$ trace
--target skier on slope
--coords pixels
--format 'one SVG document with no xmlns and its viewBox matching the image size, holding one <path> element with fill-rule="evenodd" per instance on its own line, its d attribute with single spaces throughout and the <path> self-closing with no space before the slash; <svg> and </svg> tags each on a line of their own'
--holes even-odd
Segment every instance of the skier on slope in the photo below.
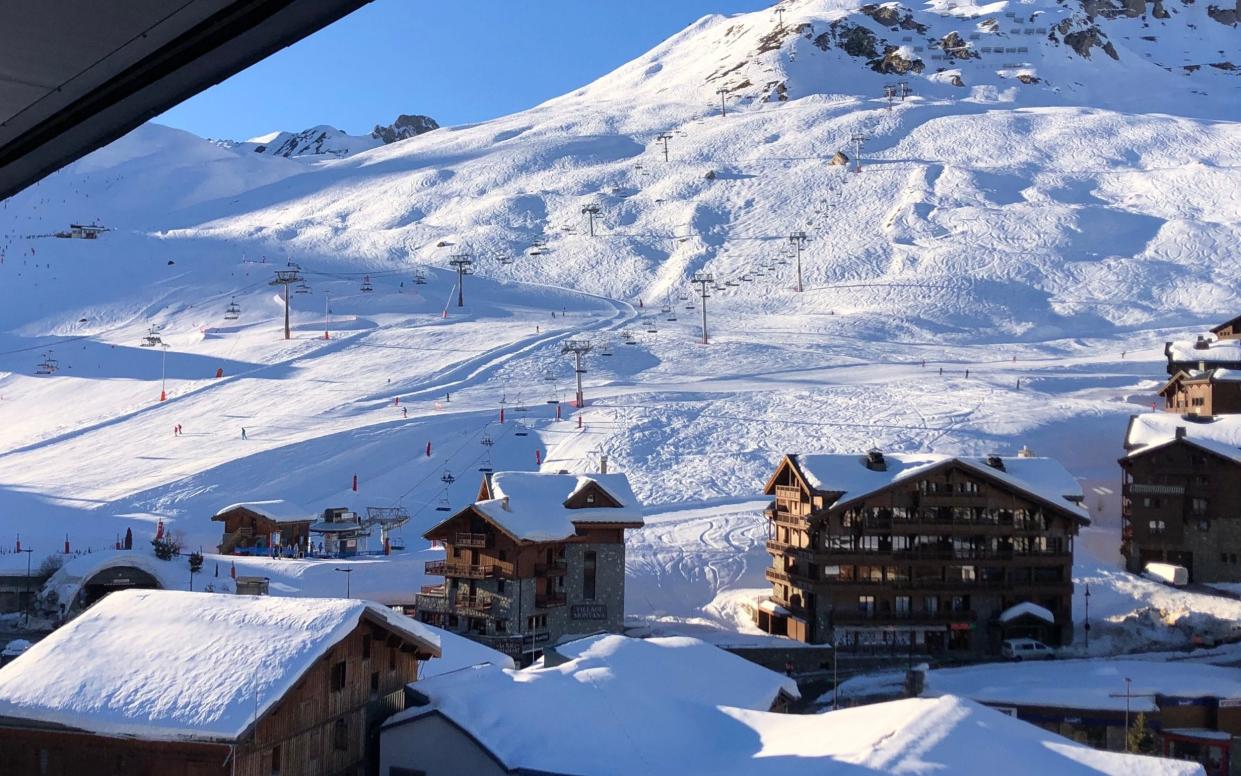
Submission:
<svg viewBox="0 0 1241 776">
<path fill-rule="evenodd" d="M 241 429 L 241 439 L 243 440 L 247 440 L 247 435 L 246 430 L 243 426 Z"/>
</svg>

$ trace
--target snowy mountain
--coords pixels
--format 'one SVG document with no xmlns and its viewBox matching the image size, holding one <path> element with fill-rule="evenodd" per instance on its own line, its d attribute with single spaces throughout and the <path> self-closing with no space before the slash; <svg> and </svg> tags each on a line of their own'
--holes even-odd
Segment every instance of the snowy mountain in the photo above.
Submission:
<svg viewBox="0 0 1241 776">
<path fill-rule="evenodd" d="M 319 125 L 296 133 L 277 131 L 241 142 L 227 141 L 216 141 L 222 147 L 287 158 L 312 159 L 319 157 L 341 158 L 387 144 L 410 138 L 438 128 L 437 121 L 427 116 L 402 114 L 390 125 L 376 125 L 370 136 L 351 135 L 328 125 Z"/>
<path fill-rule="evenodd" d="M 615 72 L 530 110 L 482 123 L 426 131 L 390 144 L 321 127 L 225 146 L 150 124 L 0 205 L 0 545 L 19 531 L 39 546 L 102 547 L 164 519 L 195 545 L 213 546 L 220 531 L 209 519 L 221 504 L 275 498 L 316 507 L 402 504 L 414 514 L 406 536 L 412 551 L 442 505 L 469 501 L 486 454 L 496 468 L 592 470 L 605 451 L 651 511 L 630 547 L 630 609 L 656 621 L 731 623 L 746 590 L 764 585 L 760 487 L 782 452 L 923 451 L 981 454 L 1030 446 L 1084 477 L 1099 531 L 1080 543 L 1101 560 L 1083 570 L 1095 585 L 1137 590 L 1142 583 L 1115 575 L 1117 465 L 1126 417 L 1151 401 L 1163 341 L 1241 312 L 1241 268 L 1227 258 L 1241 234 L 1240 40 L 1226 8 L 1174 0 L 1150 4 L 1019 2 L 863 5 L 845 0 L 797 0 L 758 13 L 706 17 Z M 573 372 L 560 348 L 567 337 L 596 339 L 586 375 L 588 406 L 557 421 L 551 399 L 566 398 Z M 294 260 L 307 280 L 290 295 L 295 338 L 282 340 L 283 304 L 270 279 Z M 95 242 L 44 237 L 86 220 L 114 229 Z M 690 277 L 711 272 L 707 348 Z M 462 253 L 475 262 L 459 309 L 450 258 Z M 790 235 L 803 233 L 800 293 Z M 392 125 L 393 138 L 426 125 L 416 118 Z M 154 325 L 169 351 L 140 346 Z M 34 375 L 49 349 L 60 370 Z M 1177 603 L 1172 620 L 1202 606 Z M 902 80 L 912 93 L 885 97 Z M 157 402 L 165 370 L 169 402 Z"/>
</svg>

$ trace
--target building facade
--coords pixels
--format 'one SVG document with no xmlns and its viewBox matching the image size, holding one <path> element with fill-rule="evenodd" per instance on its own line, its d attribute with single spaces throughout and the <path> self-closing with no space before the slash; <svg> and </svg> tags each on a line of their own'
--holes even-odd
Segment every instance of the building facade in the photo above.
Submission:
<svg viewBox="0 0 1241 776">
<path fill-rule="evenodd" d="M 1068 644 L 1072 638 L 1072 552 L 1078 526 L 1088 522 L 1079 486 L 1059 464 L 1046 458 L 958 458 L 930 455 L 887 455 L 873 450 L 868 455 L 786 455 L 764 490 L 775 499 L 767 510 L 770 598 L 759 604 L 755 617 L 762 630 L 808 643 L 836 643 L 839 648 L 862 652 L 976 655 L 995 652 L 1004 638 L 1033 635 L 1052 645 Z M 1002 620 L 1000 615 L 1022 604 L 1032 604 L 1031 611 L 1044 611 L 1053 621 L 1031 622 L 1029 616 Z"/>
<path fill-rule="evenodd" d="M 1118 461 L 1122 470 L 1122 550 L 1128 570 L 1140 574 L 1151 561 L 1184 566 L 1191 582 L 1241 582 L 1241 449 L 1197 435 L 1217 430 L 1216 424 L 1196 424 L 1188 420 L 1174 427 L 1170 438 L 1138 444 L 1133 441 L 1140 417 L 1131 420 L 1127 455 Z"/>
<path fill-rule="evenodd" d="M 501 472 L 485 476 L 476 502 L 428 531 L 424 537 L 445 546 L 445 560 L 427 562 L 426 574 L 445 577 L 442 584 L 426 587 L 417 598 L 418 619 L 482 642 L 527 664 L 537 658 L 544 648 L 568 636 L 604 631 L 621 632 L 624 615 L 624 530 L 642 526 L 641 514 L 625 477 L 618 474 L 584 475 Z"/>
<path fill-rule="evenodd" d="M 1204 371 L 1179 372 L 1170 379 L 1158 393 L 1164 400 L 1164 409 L 1168 412 L 1206 416 L 1221 414 L 1232 414 L 1241 413 L 1241 372 L 1224 369 L 1208 369 Z"/>
<path fill-rule="evenodd" d="M 222 509 L 213 516 L 211 520 L 225 523 L 222 538 L 217 550 L 222 554 L 267 554 L 274 548 L 289 547 L 304 549 L 308 543 L 311 520 L 307 517 L 291 518 L 265 509 L 260 505 L 237 504 Z"/>
</svg>

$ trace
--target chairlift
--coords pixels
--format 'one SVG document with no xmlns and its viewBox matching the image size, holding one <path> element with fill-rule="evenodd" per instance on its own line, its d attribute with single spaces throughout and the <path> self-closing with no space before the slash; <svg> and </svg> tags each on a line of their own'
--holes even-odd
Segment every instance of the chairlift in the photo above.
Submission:
<svg viewBox="0 0 1241 776">
<path fill-rule="evenodd" d="M 240 306 L 236 303 L 234 298 L 226 308 L 226 311 L 224 317 L 227 320 L 237 320 L 241 311 Z"/>
<path fill-rule="evenodd" d="M 735 281 L 733 280 L 729 280 L 724 284 L 728 287 L 738 287 L 739 284 Z"/>
<path fill-rule="evenodd" d="M 451 486 L 456 480 L 455 476 L 451 472 L 448 468 L 445 468 L 441 476 L 440 480 L 447 486 Z"/>
<path fill-rule="evenodd" d="M 606 357 L 610 357 L 614 355 L 612 349 L 610 342 L 605 342 L 602 346 L 599 355 Z"/>
<path fill-rule="evenodd" d="M 740 279 L 741 281 L 746 282 L 753 282 L 753 277 L 748 274 L 743 274 Z"/>
<path fill-rule="evenodd" d="M 424 285 L 428 282 L 425 273 L 421 270 L 416 270 L 414 276 L 414 283 L 417 285 Z"/>
<path fill-rule="evenodd" d="M 528 436 L 528 431 L 524 423 L 517 421 L 515 429 L 514 436 L 519 437 L 524 437 Z"/>
<path fill-rule="evenodd" d="M 656 322 L 652 318 L 648 323 L 646 329 L 647 333 L 658 333 Z"/>
<path fill-rule="evenodd" d="M 451 512 L 451 507 L 448 495 L 448 488 L 446 486 L 440 496 L 435 511 L 442 512 Z"/>
<path fill-rule="evenodd" d="M 513 264 L 513 260 L 509 255 L 504 255 L 499 258 L 500 265 L 509 265 Z"/>
<path fill-rule="evenodd" d="M 164 344 L 162 339 L 158 333 L 158 327 L 153 325 L 148 332 L 143 338 L 142 347 L 156 347 Z"/>
<path fill-rule="evenodd" d="M 368 293 L 374 291 L 369 274 L 364 276 L 360 289 L 360 291 Z"/>
<path fill-rule="evenodd" d="M 304 279 L 297 286 L 294 293 L 301 294 L 307 294 L 311 292 L 311 288 Z"/>
<path fill-rule="evenodd" d="M 41 375 L 49 375 L 55 373 L 58 369 L 58 363 L 52 356 L 52 351 L 46 351 L 43 356 L 43 360 L 36 366 L 36 374 Z"/>
<path fill-rule="evenodd" d="M 544 381 L 549 382 L 555 382 L 556 378 L 555 374 L 549 369 L 543 376 Z"/>
</svg>

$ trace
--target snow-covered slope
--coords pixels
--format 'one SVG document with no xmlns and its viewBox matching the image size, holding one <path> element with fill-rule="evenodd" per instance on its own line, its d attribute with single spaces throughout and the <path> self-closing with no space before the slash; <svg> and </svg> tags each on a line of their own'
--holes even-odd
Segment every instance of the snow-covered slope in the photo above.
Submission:
<svg viewBox="0 0 1241 776">
<path fill-rule="evenodd" d="M 149 125 L 0 205 L 0 435 L 0 538 L 24 532 L 42 554 L 64 543 L 98 548 L 163 516 L 195 546 L 218 540 L 210 515 L 228 502 L 280 498 L 314 507 L 404 504 L 414 515 L 406 539 L 435 522 L 437 504 L 472 501 L 484 455 L 498 468 L 593 470 L 604 451 L 649 506 L 647 527 L 633 536 L 632 596 L 650 616 L 717 617 L 721 589 L 746 586 L 745 547 L 760 524 L 751 503 L 781 452 L 852 452 L 874 445 L 901 452 L 1012 453 L 1023 444 L 1062 460 L 1084 483 L 1099 530 L 1116 529 L 1116 465 L 1127 415 L 1153 400 L 1162 343 L 1239 312 L 1241 272 L 1227 257 L 1241 233 L 1241 78 L 1223 63 L 1241 61 L 1241 43 L 1219 9 L 1178 0 L 1120 11 L 1095 3 L 1014 2 L 867 6 L 835 0 L 801 0 L 749 15 L 707 17 L 611 75 L 527 111 L 480 124 L 451 127 L 313 163 L 221 145 Z M 572 366 L 560 349 L 566 337 L 597 339 L 586 373 L 588 407 L 556 421 L 552 398 L 571 398 Z M 281 340 L 282 304 L 269 280 L 294 260 L 310 287 L 292 295 L 294 339 Z M 689 280 L 696 271 L 713 273 L 706 349 Z M 42 237 L 88 219 L 115 229 L 94 241 Z M 458 309 L 449 258 L 461 253 L 476 262 Z M 160 403 L 161 352 L 139 346 L 153 324 L 166 344 L 168 402 Z M 864 134 L 860 174 L 831 162 Z M 789 235 L 805 232 L 800 294 Z M 62 368 L 53 376 L 32 375 L 48 348 Z M 904 101 L 884 99 L 884 86 L 903 80 L 913 91 Z M 594 238 L 582 209 L 598 204 Z"/>
</svg>

